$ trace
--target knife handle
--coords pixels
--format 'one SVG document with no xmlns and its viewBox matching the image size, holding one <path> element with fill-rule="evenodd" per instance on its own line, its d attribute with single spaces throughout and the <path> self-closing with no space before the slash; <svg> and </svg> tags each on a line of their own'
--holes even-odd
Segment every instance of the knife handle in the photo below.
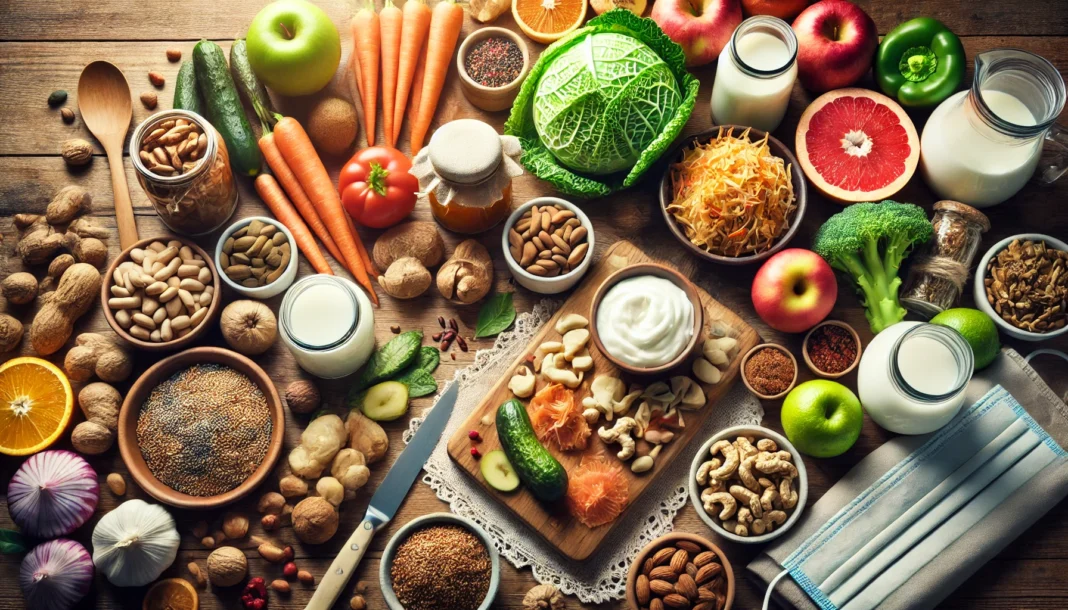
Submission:
<svg viewBox="0 0 1068 610">
<path fill-rule="evenodd" d="M 305 610 L 329 610 L 340 595 L 364 555 L 373 536 L 388 520 L 383 514 L 373 508 L 369 508 L 363 519 L 342 548 L 317 587 Z"/>
</svg>

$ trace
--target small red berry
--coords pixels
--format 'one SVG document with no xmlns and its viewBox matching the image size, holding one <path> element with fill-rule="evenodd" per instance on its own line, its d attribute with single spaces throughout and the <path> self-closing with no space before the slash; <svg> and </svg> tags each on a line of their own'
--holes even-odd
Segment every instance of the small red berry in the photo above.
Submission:
<svg viewBox="0 0 1068 610">
<path fill-rule="evenodd" d="M 284 564 L 283 573 L 286 578 L 292 578 L 296 577 L 297 573 L 297 565 L 291 561 Z"/>
<path fill-rule="evenodd" d="M 481 454 L 479 450 L 475 447 L 470 448 L 470 452 L 473 458 L 477 460 L 481 458 Z"/>
<path fill-rule="evenodd" d="M 475 442 L 477 442 L 481 441 L 480 433 L 476 430 L 471 430 L 468 434 L 469 439 Z"/>
</svg>

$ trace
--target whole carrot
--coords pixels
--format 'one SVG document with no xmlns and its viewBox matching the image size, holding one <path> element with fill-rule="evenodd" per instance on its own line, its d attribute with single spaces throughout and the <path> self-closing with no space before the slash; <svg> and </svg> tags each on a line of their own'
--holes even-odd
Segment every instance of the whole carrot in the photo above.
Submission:
<svg viewBox="0 0 1068 610">
<path fill-rule="evenodd" d="M 367 291 L 373 302 L 377 305 L 378 301 L 356 242 L 360 238 L 351 232 L 339 195 L 323 164 L 303 127 L 293 118 L 285 117 L 276 124 L 274 133 L 277 146 L 287 164 L 312 202 L 341 252 L 348 267 L 356 279 Z"/>
<path fill-rule="evenodd" d="M 364 115 L 364 124 L 368 146 L 374 146 L 375 136 L 379 72 L 379 56 L 381 47 L 379 17 L 374 11 L 373 0 L 369 0 L 364 8 L 360 9 L 350 22 L 354 43 L 354 52 L 358 66 L 358 78 L 362 79 L 360 90 Z"/>
<path fill-rule="evenodd" d="M 317 273 L 333 275 L 332 270 L 315 241 L 314 237 L 275 179 L 269 174 L 261 173 L 255 181 L 255 189 L 275 217 L 280 222 L 292 233 L 297 245 Z"/>
<path fill-rule="evenodd" d="M 452 0 L 442 0 L 433 8 L 427 43 L 426 65 L 420 100 L 420 104 L 416 119 L 411 126 L 411 154 L 415 154 L 421 149 L 436 110 L 464 19 L 464 9 Z"/>
<path fill-rule="evenodd" d="M 382 50 L 381 54 L 382 66 L 382 95 L 385 141 L 390 142 L 395 141 L 394 127 L 394 108 L 401 48 L 403 14 L 401 10 L 395 6 L 391 0 L 387 0 L 379 15 Z"/>
<path fill-rule="evenodd" d="M 431 19 L 431 10 L 423 0 L 407 0 L 402 8 L 403 20 L 399 69 L 393 123 L 393 132 L 390 144 L 395 147 L 402 127 L 409 96 L 413 91 L 413 82 L 417 67 L 421 62 L 426 46 L 425 42 Z"/>
<path fill-rule="evenodd" d="M 418 58 L 412 82 L 410 99 L 407 112 L 410 130 L 414 124 L 418 115 L 421 99 L 422 89 L 425 73 L 427 49 L 427 45 L 424 44 Z"/>
</svg>

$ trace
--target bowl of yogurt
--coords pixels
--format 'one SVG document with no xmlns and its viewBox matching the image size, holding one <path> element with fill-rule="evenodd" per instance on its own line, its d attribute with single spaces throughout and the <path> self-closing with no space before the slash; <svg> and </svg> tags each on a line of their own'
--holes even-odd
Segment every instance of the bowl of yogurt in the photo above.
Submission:
<svg viewBox="0 0 1068 610">
<path fill-rule="evenodd" d="M 595 294 L 591 309 L 591 337 L 595 346 L 613 365 L 626 372 L 642 375 L 658 374 L 674 368 L 686 360 L 697 344 L 703 325 L 703 309 L 697 289 L 691 282 L 674 269 L 654 263 L 645 263 L 630 266 L 615 273 L 604 280 Z"/>
</svg>

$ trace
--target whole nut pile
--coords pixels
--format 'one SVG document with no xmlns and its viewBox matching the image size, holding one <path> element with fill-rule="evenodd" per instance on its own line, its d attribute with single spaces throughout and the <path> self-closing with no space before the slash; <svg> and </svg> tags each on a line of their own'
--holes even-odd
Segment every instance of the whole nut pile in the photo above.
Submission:
<svg viewBox="0 0 1068 610">
<path fill-rule="evenodd" d="M 510 255 L 526 271 L 536 276 L 550 277 L 567 274 L 576 267 L 586 258 L 589 249 L 588 232 L 573 211 L 552 205 L 548 206 L 532 206 L 509 230 Z"/>
<path fill-rule="evenodd" d="M 215 297 L 212 273 L 205 260 L 188 246 L 177 240 L 167 242 L 155 241 L 144 248 L 134 248 L 130 253 L 130 259 L 119 264 L 113 273 L 109 289 L 112 295 L 107 304 L 119 326 L 137 339 L 159 343 L 174 340 L 187 334 L 203 322 Z"/>
<path fill-rule="evenodd" d="M 726 606 L 727 576 L 719 556 L 714 552 L 688 540 L 677 540 L 673 545 L 662 547 L 645 559 L 635 584 L 635 596 L 641 610 L 721 610 Z"/>
<path fill-rule="evenodd" d="M 705 511 L 718 520 L 725 530 L 739 536 L 764 535 L 786 522 L 789 514 L 798 504 L 798 494 L 792 483 L 799 475 L 790 453 L 780 449 L 774 440 L 767 438 L 756 439 L 751 436 L 739 436 L 733 442 L 726 439 L 714 443 L 708 451 L 713 458 L 701 464 L 696 475 L 696 482 L 704 488 L 700 496 Z"/>
<path fill-rule="evenodd" d="M 249 225 L 237 230 L 224 242 L 220 258 L 222 269 L 229 279 L 245 287 L 254 288 L 268 285 L 280 277 L 290 262 L 292 247 L 286 235 L 275 225 L 258 220 L 252 220 Z"/>
<path fill-rule="evenodd" d="M 1043 333 L 1064 328 L 1068 320 L 1068 252 L 1049 248 L 1043 240 L 1036 242 L 1015 240 L 989 261 L 984 282 L 987 300 L 1001 318 L 1016 328 L 1030 332 Z"/>
<path fill-rule="evenodd" d="M 207 137 L 198 125 L 182 118 L 164 120 L 142 140 L 139 157 L 149 171 L 160 176 L 174 176 L 183 174 L 195 168 L 207 149 Z"/>
</svg>

